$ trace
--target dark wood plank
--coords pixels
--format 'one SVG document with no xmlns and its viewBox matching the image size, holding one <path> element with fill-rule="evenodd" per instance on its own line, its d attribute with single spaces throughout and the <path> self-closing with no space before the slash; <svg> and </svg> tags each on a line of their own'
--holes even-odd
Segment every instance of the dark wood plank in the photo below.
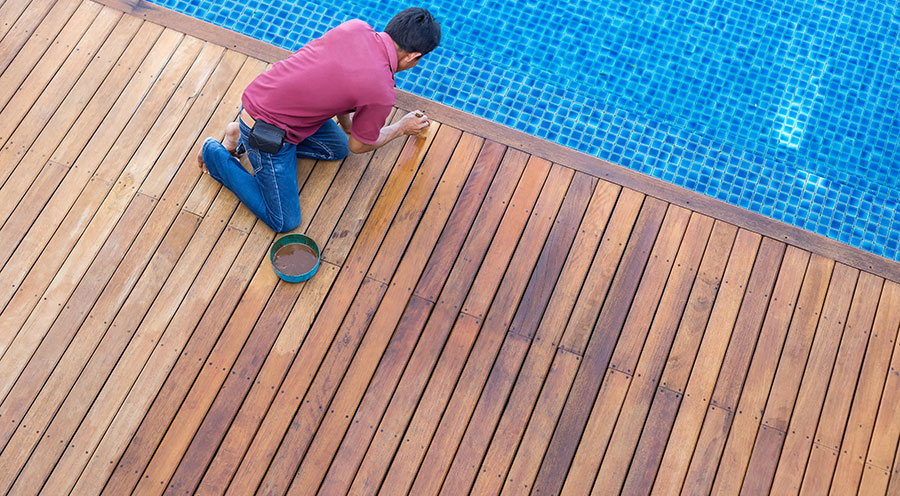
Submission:
<svg viewBox="0 0 900 496">
<path fill-rule="evenodd" d="M 884 280 L 873 275 L 863 272 L 860 276 L 834 368 L 822 411 L 828 413 L 821 416 L 815 436 L 815 441 L 803 478 L 800 493 L 810 495 L 827 493 L 830 487 L 849 414 L 851 405 L 860 375 L 864 354 L 869 340 Z"/>
<path fill-rule="evenodd" d="M 430 401 L 428 413 L 418 409 L 404 436 L 405 440 L 397 453 L 381 489 L 390 493 L 405 492 L 411 487 L 413 493 L 419 492 L 418 485 L 436 482 L 433 477 L 415 475 L 417 466 L 426 471 L 439 465 L 445 472 L 466 423 L 458 421 L 468 417 L 489 371 L 484 369 L 491 363 L 513 318 L 554 220 L 572 179 L 573 171 L 553 166 L 517 245 L 509 240 L 504 241 L 517 247 L 515 252 L 501 284 L 493 298 L 489 310 L 482 309 L 492 298 L 475 301 L 471 291 L 464 309 L 464 313 L 486 313 L 487 317 L 477 334 L 460 345 L 457 366 L 443 370 L 444 377 L 433 378 L 428 388 L 434 396 L 434 401 Z M 437 387 L 430 387 L 438 382 L 442 385 Z"/>
<path fill-rule="evenodd" d="M 826 285 L 827 277 L 823 278 L 817 295 L 811 291 L 806 293 L 810 298 L 805 300 L 802 292 L 765 408 L 763 423 L 771 433 L 766 437 L 758 437 L 753 449 L 745 478 L 743 491 L 758 489 L 768 490 L 772 485 L 779 456 L 771 456 L 781 453 L 786 435 L 790 433 L 790 420 L 801 384 L 803 368 L 809 358 L 821 315 L 835 313 L 842 315 L 841 320 L 845 318 L 850 301 L 849 297 L 856 283 L 857 273 L 843 264 L 829 269 L 831 283 Z M 825 260 L 824 265 L 834 266 L 833 262 Z M 776 446 L 769 446 L 762 443 L 780 443 Z M 813 257 L 811 267 L 819 260 Z M 776 436 L 775 431 L 782 433 Z"/>
<path fill-rule="evenodd" d="M 639 398 L 645 398 L 644 402 L 648 407 L 653 393 L 653 384 L 658 378 L 682 314 L 687 304 L 692 286 L 698 272 L 714 223 L 712 219 L 698 214 L 692 214 L 676 256 L 672 257 L 674 265 L 658 304 L 654 303 L 655 314 L 652 323 L 644 322 L 648 329 L 639 358 L 635 356 L 623 362 L 614 358 L 617 363 L 625 365 L 616 369 L 632 377 L 628 389 L 615 396 L 612 388 L 604 392 L 602 387 L 596 408 L 612 408 L 622 412 L 619 420 L 611 419 L 615 426 L 609 425 L 605 433 L 592 433 L 611 456 L 600 465 L 604 457 L 599 448 L 593 456 L 586 443 L 582 441 L 563 489 L 564 494 L 582 486 L 585 492 L 590 491 L 596 477 L 597 481 L 616 480 L 613 474 L 622 473 L 615 485 L 621 485 L 647 410 L 643 405 L 633 403 Z M 604 423 L 610 421 L 595 414 L 589 423 L 586 433 Z M 638 390 L 645 387 L 644 396 Z M 599 405 L 601 396 L 605 405 Z"/>
<path fill-rule="evenodd" d="M 474 166 L 424 270 L 417 284 L 414 294 L 362 400 L 321 485 L 321 492 L 346 492 L 375 432 L 375 427 L 384 414 L 392 395 L 396 391 L 405 367 L 410 360 L 418 341 L 432 347 L 438 339 L 445 339 L 449 328 L 449 320 L 434 320 L 439 326 L 448 325 L 442 337 L 428 337 L 434 332 L 435 326 L 426 327 L 434 302 L 418 295 L 441 290 L 448 278 L 459 279 L 460 269 L 452 269 L 459 253 L 464 253 L 462 260 L 484 256 L 487 245 L 485 241 L 479 255 L 471 250 L 478 250 L 478 241 L 463 245 L 470 230 L 477 232 L 481 224 L 491 221 L 486 216 L 491 210 L 499 212 L 494 216 L 494 227 L 499 223 L 503 208 L 511 196 L 525 164 L 523 155 L 519 161 L 507 159 L 501 164 L 505 147 L 487 141 Z M 410 365 L 406 372 L 424 373 L 421 367 Z M 455 291 L 466 282 L 451 283 L 446 287 Z M 449 309 L 447 300 L 442 298 L 440 308 Z M 459 293 L 457 307 L 464 295 L 464 290 Z"/>
<path fill-rule="evenodd" d="M 456 486 L 464 485 L 467 491 L 474 482 L 474 493 L 496 493 L 500 491 L 505 476 L 529 420 L 542 385 L 550 370 L 555 352 L 598 247 L 604 230 L 615 206 L 620 188 L 604 181 L 599 181 L 592 196 L 550 301 L 538 327 L 532 332 L 533 340 L 510 393 L 509 398 L 498 420 L 497 428 L 485 449 L 487 453 L 471 467 L 471 474 L 467 474 L 469 468 L 463 462 L 454 460 L 444 486 L 444 493 Z M 463 471 L 461 483 L 453 483 L 454 470 Z"/>
<path fill-rule="evenodd" d="M 753 355 L 783 258 L 786 246 L 770 238 L 764 238 L 760 247 L 756 266 L 747 287 L 747 291 L 713 390 L 706 417 L 703 422 L 681 491 L 705 493 L 710 492 L 714 477 L 750 362 Z"/>
<path fill-rule="evenodd" d="M 871 439 L 866 456 L 866 464 L 859 487 L 859 494 L 881 494 L 886 492 L 889 485 L 894 459 L 900 436 L 900 417 L 895 410 L 900 402 L 900 343 L 895 339 L 892 347 L 893 354 L 881 398 L 880 404 Z"/>
<path fill-rule="evenodd" d="M 609 369 L 605 383 L 600 389 L 592 408 L 592 412 L 579 443 L 562 491 L 570 494 L 590 492 L 614 426 L 621 410 L 622 402 L 628 390 L 633 371 L 655 314 L 660 304 L 661 297 L 689 223 L 691 212 L 674 206 L 668 210 L 655 243 L 627 318 L 610 360 Z M 616 454 L 610 453 L 610 459 Z"/>
<path fill-rule="evenodd" d="M 557 426 L 553 434 L 533 489 L 543 494 L 558 493 L 562 486 L 580 437 L 587 423 L 591 407 L 600 388 L 604 370 L 606 369 L 624 323 L 640 279 L 662 223 L 668 204 L 652 198 L 647 198 L 639 216 L 600 314 L 584 353 L 584 359 L 579 369 Z"/>
<path fill-rule="evenodd" d="M 900 319 L 900 285 L 889 281 L 884 284 L 875 319 L 871 331 L 862 369 L 859 375 L 848 421 L 831 485 L 831 494 L 845 494 L 857 491 L 863 473 L 866 453 L 870 443 L 880 402 L 893 349 L 891 345 L 897 342 Z"/>
<path fill-rule="evenodd" d="M 581 174 L 576 174 L 560 208 L 536 266 L 504 340 L 495 352 L 496 358 L 480 391 L 471 395 L 477 398 L 473 409 L 460 437 L 450 443 L 458 445 L 455 456 L 444 459 L 446 478 L 440 473 L 439 463 L 428 464 L 428 455 L 416 483 L 422 490 L 429 492 L 443 481 L 441 491 L 446 494 L 461 494 L 469 491 L 504 409 L 543 316 L 556 286 L 565 284 L 560 278 L 566 262 L 573 253 L 573 244 L 596 186 L 594 178 Z M 444 449 L 434 444 L 432 453 L 440 453 Z M 428 473 L 433 465 L 439 474 Z M 456 413 L 452 413 L 447 420 L 459 417 Z"/>
<path fill-rule="evenodd" d="M 840 297 L 832 297 L 835 301 L 832 305 L 826 300 L 800 386 L 785 441 L 772 484 L 773 492 L 797 494 L 800 488 L 809 456 L 818 426 L 820 417 L 829 416 L 833 413 L 822 409 L 829 383 L 833 372 L 838 351 L 844 332 L 854 294 L 859 289 L 857 285 L 859 272 L 842 264 L 837 264 L 832 278 L 847 278 L 848 286 Z"/>
<path fill-rule="evenodd" d="M 332 401 L 329 409 L 308 449 L 292 485 L 294 491 L 319 486 L 324 478 L 328 469 L 351 422 L 350 418 L 356 412 L 391 339 L 404 314 L 415 287 L 429 260 L 445 224 L 458 201 L 458 197 L 465 186 L 470 197 L 472 186 L 467 180 L 479 156 L 484 156 L 483 140 L 467 134 L 458 143 L 439 185 L 433 194 L 393 278 L 385 280 L 378 277 L 390 271 L 385 260 L 394 256 L 382 256 L 383 252 L 374 261 L 369 276 L 391 284 Z M 389 234 L 384 243 L 386 247 L 401 247 L 404 243 Z M 397 216 L 404 221 L 415 218 L 414 214 L 406 215 L 402 213 Z M 482 191 L 486 191 L 491 175 L 482 181 Z M 501 158 L 497 153 L 494 168 Z M 403 225 L 395 221 L 394 226 Z"/>
<path fill-rule="evenodd" d="M 754 440 L 764 412 L 765 404 L 794 311 L 808 265 L 810 253 L 789 246 L 785 252 L 782 266 L 750 365 L 738 405 L 719 465 L 722 469 L 718 470 L 713 486 L 713 492 L 720 491 L 729 494 L 735 494 L 739 492 Z"/>
<path fill-rule="evenodd" d="M 351 307 L 351 315 L 358 308 L 365 311 L 365 318 L 353 319 L 346 318 L 311 384 L 263 482 L 263 488 L 273 485 L 281 490 L 288 488 L 306 454 L 310 453 L 308 468 L 318 464 L 319 473 L 308 477 L 318 479 L 323 475 L 353 411 L 373 372 L 378 360 L 412 293 L 412 288 L 427 260 L 427 256 L 439 233 L 431 222 L 441 226 L 483 143 L 481 139 L 468 134 L 461 142 L 458 130 L 445 126 L 439 130 L 419 171 L 388 230 L 368 272 L 367 280 L 380 283 L 371 300 L 356 299 Z M 327 460 L 318 460 L 309 450 L 317 431 L 328 437 L 329 431 L 319 431 L 327 419 L 329 429 L 337 422 L 342 422 L 327 445 Z M 401 255 L 419 250 L 426 252 L 418 257 L 403 257 L 404 264 L 398 269 Z M 444 202 L 447 206 L 445 211 L 436 213 L 433 206 Z M 349 392 L 335 398 L 339 387 Z M 310 480 L 305 484 L 318 485 L 319 480 Z M 415 245 L 409 243 L 415 232 Z M 423 242 L 422 236 L 432 239 Z M 333 420 L 340 418 L 347 422 Z"/>
<path fill-rule="evenodd" d="M 488 208 L 482 210 L 467 238 L 466 247 L 451 273 L 430 320 L 403 376 L 355 477 L 349 492 L 375 492 L 380 485 L 415 412 L 421 414 L 416 405 L 439 406 L 439 393 L 451 390 L 455 374 L 451 371 L 462 369 L 463 353 L 481 325 L 481 319 L 469 317 L 467 312 L 459 313 L 467 295 L 494 295 L 500 283 L 496 268 L 508 266 L 515 244 L 505 240 L 517 239 L 524 228 L 550 169 L 548 161 L 530 160 L 523 154 L 509 152 L 504 162 L 513 172 L 510 177 L 519 181 L 510 199 L 508 188 L 488 197 Z M 472 309 L 483 314 L 484 300 L 475 300 Z M 427 387 L 432 377 L 442 380 Z"/>
<path fill-rule="evenodd" d="M 679 491 L 688 468 L 690 461 L 725 353 L 743 303 L 759 250 L 761 239 L 758 235 L 741 230 L 738 234 L 708 323 L 687 383 L 677 383 L 685 392 L 659 467 L 653 490 L 661 494 Z M 759 266 L 760 282 L 752 289 L 759 291 L 766 283 L 766 276 L 778 269 L 778 260 L 771 260 L 778 252 L 778 246 L 773 246 L 770 252 L 762 254 Z M 664 376 L 665 382 L 672 386 L 672 380 Z M 631 470 L 640 470 L 640 466 L 633 466 Z"/>
</svg>

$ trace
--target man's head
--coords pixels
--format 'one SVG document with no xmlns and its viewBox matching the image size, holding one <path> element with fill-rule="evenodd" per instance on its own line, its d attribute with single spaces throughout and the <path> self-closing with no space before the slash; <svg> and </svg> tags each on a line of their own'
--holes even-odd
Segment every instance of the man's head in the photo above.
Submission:
<svg viewBox="0 0 900 496">
<path fill-rule="evenodd" d="M 430 52 L 439 45 L 441 36 L 440 25 L 426 9 L 414 7 L 405 9 L 396 15 L 388 24 L 385 29 L 397 46 L 398 52 L 398 71 L 406 70 L 416 65 L 422 56 Z"/>
</svg>

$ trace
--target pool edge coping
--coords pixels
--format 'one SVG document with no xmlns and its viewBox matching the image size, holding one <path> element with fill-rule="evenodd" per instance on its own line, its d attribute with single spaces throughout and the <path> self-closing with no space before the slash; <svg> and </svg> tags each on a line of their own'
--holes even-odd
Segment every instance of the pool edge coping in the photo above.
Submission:
<svg viewBox="0 0 900 496">
<path fill-rule="evenodd" d="M 900 263 L 813 232 L 754 212 L 575 150 L 398 89 L 396 106 L 406 109 L 421 109 L 437 121 L 447 123 L 459 129 L 508 146 L 636 191 L 783 242 L 895 282 L 900 284 Z M 292 52 L 247 36 L 142 0 L 91 0 L 100 4 L 270 63 L 285 59 Z"/>
</svg>

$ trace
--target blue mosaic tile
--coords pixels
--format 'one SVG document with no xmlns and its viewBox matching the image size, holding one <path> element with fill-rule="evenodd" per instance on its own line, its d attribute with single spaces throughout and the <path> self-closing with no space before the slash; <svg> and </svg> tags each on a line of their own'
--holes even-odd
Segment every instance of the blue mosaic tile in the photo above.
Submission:
<svg viewBox="0 0 900 496">
<path fill-rule="evenodd" d="M 411 92 L 809 230 L 899 261 L 900 217 L 897 200 L 900 196 L 900 49 L 900 8 L 881 1 L 839 2 L 835 0 L 693 0 L 689 2 L 619 0 L 564 2 L 545 0 L 464 0 L 426 5 L 443 24 L 444 43 L 415 70 L 397 75 L 398 86 Z M 293 51 L 343 21 L 360 17 L 379 29 L 408 3 L 397 0 L 350 0 L 329 6 L 305 0 L 152 0 L 153 2 Z"/>
</svg>

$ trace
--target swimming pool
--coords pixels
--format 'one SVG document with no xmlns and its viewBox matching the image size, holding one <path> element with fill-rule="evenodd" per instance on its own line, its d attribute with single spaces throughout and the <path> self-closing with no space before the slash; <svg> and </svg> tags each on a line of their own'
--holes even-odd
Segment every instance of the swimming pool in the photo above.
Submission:
<svg viewBox="0 0 900 496">
<path fill-rule="evenodd" d="M 399 88 L 806 229 L 895 260 L 900 260 L 900 83 L 900 8 L 878 0 L 843 2 L 828 0 L 693 0 L 689 2 L 618 0 L 553 1 L 549 0 L 464 0 L 416 4 L 429 8 L 443 25 L 443 44 L 414 70 L 397 75 Z M 152 0 L 158 4 L 293 51 L 343 21 L 360 17 L 380 30 L 397 11 L 413 4 L 396 0 L 355 0 L 325 5 L 304 0 L 232 1 Z"/>
</svg>

